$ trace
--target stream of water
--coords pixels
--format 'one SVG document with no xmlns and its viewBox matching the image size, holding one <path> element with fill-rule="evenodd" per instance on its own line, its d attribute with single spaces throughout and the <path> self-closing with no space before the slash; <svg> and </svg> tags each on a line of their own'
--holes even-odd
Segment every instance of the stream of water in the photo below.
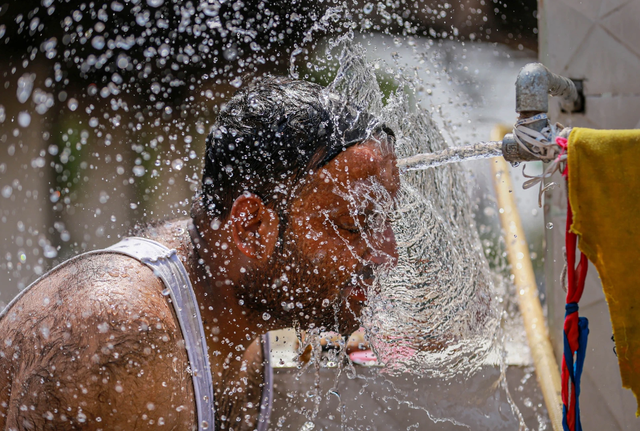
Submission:
<svg viewBox="0 0 640 431">
<path fill-rule="evenodd" d="M 399 159 L 397 163 L 399 168 L 403 171 L 421 170 L 452 163 L 482 159 L 502 156 L 502 141 L 488 141 L 460 147 L 451 147 L 437 152 L 420 154 Z"/>
<path fill-rule="evenodd" d="M 413 170 L 403 175 L 401 192 L 397 202 L 394 230 L 398 243 L 400 258 L 398 265 L 390 273 L 381 275 L 381 293 L 371 301 L 369 318 L 365 322 L 379 354 L 388 365 L 402 372 L 450 375 L 475 370 L 495 347 L 493 342 L 499 325 L 498 310 L 491 298 L 495 293 L 495 282 L 484 257 L 474 230 L 465 174 L 459 165 L 450 164 L 438 170 Z M 356 49 L 347 46 L 341 57 L 341 69 L 331 87 L 358 103 L 369 101 L 365 108 L 379 116 L 394 130 L 398 139 L 396 149 L 399 160 L 407 160 L 407 156 L 421 159 L 432 154 L 445 155 L 451 160 L 462 157 L 455 151 L 450 151 L 429 114 L 422 110 L 410 111 L 406 93 L 397 92 L 383 106 L 377 80 Z"/>
</svg>

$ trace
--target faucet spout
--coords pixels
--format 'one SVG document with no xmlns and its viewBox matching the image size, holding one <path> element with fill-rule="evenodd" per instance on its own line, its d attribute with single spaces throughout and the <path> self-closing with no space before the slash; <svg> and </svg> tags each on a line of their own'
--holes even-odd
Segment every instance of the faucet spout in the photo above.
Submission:
<svg viewBox="0 0 640 431">
<path fill-rule="evenodd" d="M 543 65 L 539 63 L 531 63 L 524 66 L 521 70 L 516 80 L 516 111 L 522 115 L 527 116 L 548 112 L 549 107 L 548 100 L 549 95 L 560 97 L 563 110 L 570 112 L 578 112 L 582 110 L 583 106 L 583 102 L 575 83 L 570 79 L 555 74 L 551 72 Z"/>
</svg>

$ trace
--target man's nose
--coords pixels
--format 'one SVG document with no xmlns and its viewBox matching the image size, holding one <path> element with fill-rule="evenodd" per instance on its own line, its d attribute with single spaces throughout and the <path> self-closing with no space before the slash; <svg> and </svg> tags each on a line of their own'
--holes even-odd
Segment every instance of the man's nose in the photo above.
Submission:
<svg viewBox="0 0 640 431">
<path fill-rule="evenodd" d="M 374 266 L 388 265 L 390 267 L 396 267 L 398 260 L 398 255 L 396 239 L 392 228 L 389 223 L 385 228 L 385 229 L 376 240 L 374 245 L 369 249 L 365 258 L 367 260 Z"/>
</svg>

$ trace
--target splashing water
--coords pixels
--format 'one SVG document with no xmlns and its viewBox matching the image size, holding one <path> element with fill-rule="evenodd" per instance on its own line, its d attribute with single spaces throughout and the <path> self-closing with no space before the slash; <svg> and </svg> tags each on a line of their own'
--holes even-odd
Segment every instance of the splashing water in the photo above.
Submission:
<svg viewBox="0 0 640 431">
<path fill-rule="evenodd" d="M 415 107 L 410 101 L 412 82 L 406 79 L 400 87 L 409 89 L 395 92 L 383 103 L 381 91 L 372 67 L 366 62 L 364 48 L 343 39 L 329 48 L 340 51 L 338 72 L 329 88 L 361 108 L 378 116 L 396 135 L 396 151 L 402 171 L 401 188 L 393 207 L 377 206 L 378 217 L 392 219 L 400 257 L 396 267 L 379 270 L 376 286 L 362 317 L 362 323 L 379 361 L 385 365 L 379 372 L 355 370 L 342 350 L 322 356 L 317 331 L 306 335 L 306 341 L 299 351 L 312 344 L 315 357 L 297 374 L 297 379 L 304 380 L 305 370 L 314 369 L 312 389 L 307 395 L 309 406 L 304 412 L 308 423 L 324 423 L 318 414 L 320 402 L 335 405 L 340 374 L 358 380 L 387 405 L 402 405 L 425 414 L 434 424 L 447 423 L 454 427 L 496 427 L 489 413 L 476 414 L 468 410 L 468 394 L 449 393 L 441 387 L 488 387 L 472 397 L 482 400 L 488 411 L 494 397 L 507 399 L 503 408 L 512 410 L 515 423 L 524 430 L 524 420 L 510 394 L 505 375 L 504 349 L 501 317 L 508 289 L 504 278 L 490 270 L 475 228 L 465 171 L 451 162 L 501 156 L 501 142 L 489 142 L 449 149 L 429 113 Z M 384 201 L 382 188 L 373 183 L 369 190 L 352 190 L 352 211 L 356 214 L 364 195 L 369 195 L 372 201 Z M 330 388 L 322 385 L 321 365 L 337 364 L 339 369 Z M 337 397 L 342 426 L 349 415 L 344 412 L 344 401 Z M 417 403 L 411 387 L 425 395 Z"/>
<path fill-rule="evenodd" d="M 474 231 L 465 177 L 459 166 L 449 165 L 436 170 L 410 171 L 402 177 L 402 186 L 396 204 L 394 228 L 400 257 L 397 267 L 381 277 L 380 293 L 371 299 L 363 322 L 369 333 L 380 359 L 392 369 L 405 372 L 448 376 L 475 369 L 492 350 L 499 322 L 495 305 L 491 299 L 495 282 L 482 253 L 477 235 Z M 398 91 L 383 105 L 377 79 L 364 60 L 363 48 L 346 46 L 340 57 L 340 69 L 331 87 L 355 104 L 378 116 L 395 132 L 397 138 L 396 153 L 402 162 L 409 155 L 442 151 L 450 160 L 463 157 L 458 153 L 448 150 L 432 119 L 426 112 L 410 110 L 406 94 Z M 428 155 L 415 156 L 419 162 L 406 164 L 416 169 L 443 160 L 436 158 L 426 162 Z"/>
</svg>

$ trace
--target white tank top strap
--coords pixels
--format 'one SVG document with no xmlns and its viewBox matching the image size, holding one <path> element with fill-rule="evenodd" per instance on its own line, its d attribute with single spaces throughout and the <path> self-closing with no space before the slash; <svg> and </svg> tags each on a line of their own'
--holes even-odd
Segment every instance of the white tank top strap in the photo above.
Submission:
<svg viewBox="0 0 640 431">
<path fill-rule="evenodd" d="M 270 344 L 269 333 L 262 335 L 263 360 L 264 380 L 261 397 L 259 415 L 258 420 L 257 431 L 267 431 L 273 403 L 273 369 L 270 363 L 270 355 L 271 349 Z"/>
<path fill-rule="evenodd" d="M 173 307 L 178 318 L 189 360 L 194 390 L 199 430 L 213 430 L 215 421 L 213 385 L 205 334 L 196 298 L 186 270 L 174 249 L 170 249 L 159 243 L 145 238 L 129 237 L 102 251 L 124 254 L 131 257 L 150 267 L 163 282 L 165 287 L 163 294 L 170 296 Z"/>
</svg>

